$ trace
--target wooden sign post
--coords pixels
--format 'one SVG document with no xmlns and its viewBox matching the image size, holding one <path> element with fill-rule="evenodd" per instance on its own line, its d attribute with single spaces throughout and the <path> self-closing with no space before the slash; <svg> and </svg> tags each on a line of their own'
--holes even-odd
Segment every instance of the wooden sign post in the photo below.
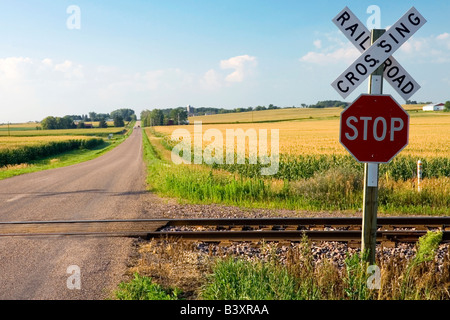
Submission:
<svg viewBox="0 0 450 320">
<path fill-rule="evenodd" d="M 383 94 L 383 78 L 385 78 L 403 98 L 407 99 L 421 87 L 417 83 L 392 56 L 395 51 L 426 23 L 425 18 L 413 7 L 393 25 L 387 31 L 383 29 L 375 29 L 370 32 L 346 6 L 332 21 L 361 52 L 361 56 L 331 84 L 344 99 L 354 91 L 363 81 L 369 77 L 369 89 L 368 95 L 361 95 L 354 103 L 341 113 L 340 134 L 340 142 L 358 161 L 364 163 L 364 202 L 361 246 L 362 252 L 366 254 L 366 259 L 371 265 L 375 264 L 376 252 L 377 217 L 379 168 L 379 163 L 387 163 L 408 144 L 409 130 L 409 116 L 398 103 L 389 96 Z"/>
<path fill-rule="evenodd" d="M 363 210 L 363 218 L 362 233 L 361 250 L 367 254 L 367 258 L 370 265 L 375 264 L 376 256 L 376 243 L 377 221 L 378 193 L 379 167 L 379 163 L 364 163 L 364 194 L 363 201 L 364 205 Z M 384 66 L 383 65 L 373 72 L 369 78 L 369 94 L 380 95 L 383 93 L 383 70 Z M 371 33 L 371 45 L 386 31 L 383 29 L 374 29 Z"/>
</svg>

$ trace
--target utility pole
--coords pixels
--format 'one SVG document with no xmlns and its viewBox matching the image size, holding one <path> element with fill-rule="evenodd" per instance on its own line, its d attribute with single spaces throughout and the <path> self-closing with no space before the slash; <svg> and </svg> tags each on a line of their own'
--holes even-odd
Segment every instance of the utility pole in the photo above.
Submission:
<svg viewBox="0 0 450 320">
<path fill-rule="evenodd" d="M 364 206 L 363 213 L 362 239 L 361 244 L 361 251 L 368 254 L 367 259 L 370 265 L 374 265 L 376 258 L 376 245 L 377 223 L 377 208 L 379 169 L 379 163 L 364 163 L 364 198 L 363 202 Z M 383 93 L 383 79 L 384 63 L 379 68 L 372 73 L 369 78 L 369 94 L 374 95 L 379 95 Z M 371 33 L 371 45 L 386 31 L 383 29 L 374 29 Z"/>
</svg>

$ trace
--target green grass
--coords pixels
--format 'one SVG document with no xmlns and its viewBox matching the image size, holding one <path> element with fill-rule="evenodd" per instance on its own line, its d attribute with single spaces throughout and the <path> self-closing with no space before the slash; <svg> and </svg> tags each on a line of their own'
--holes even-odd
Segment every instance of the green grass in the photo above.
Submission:
<svg viewBox="0 0 450 320">
<path fill-rule="evenodd" d="M 178 300 L 179 296 L 182 292 L 178 288 L 172 289 L 164 289 L 159 285 L 153 282 L 152 278 L 140 275 L 136 273 L 133 279 L 129 282 L 123 282 L 119 284 L 119 289 L 115 291 L 115 295 L 116 299 L 121 300 Z"/>
<path fill-rule="evenodd" d="M 209 275 L 207 283 L 202 292 L 202 298 L 206 300 L 297 300 L 302 298 L 301 291 L 298 287 L 294 276 L 290 275 L 287 269 L 278 267 L 275 263 L 251 262 L 240 259 L 229 258 L 224 260 L 219 260 L 213 268 L 213 273 Z"/>
<path fill-rule="evenodd" d="M 347 254 L 344 263 L 344 268 L 340 271 L 333 265 L 326 261 L 317 264 L 313 263 L 314 258 L 311 249 L 311 242 L 305 237 L 296 249 L 292 249 L 284 262 L 273 252 L 266 261 L 258 260 L 252 261 L 235 258 L 220 259 L 214 264 L 205 284 L 201 290 L 202 299 L 219 300 L 245 300 L 249 299 L 262 300 L 267 299 L 278 300 L 431 300 L 450 299 L 450 294 L 448 290 L 448 283 L 450 279 L 449 260 L 444 261 L 441 272 L 436 270 L 436 265 L 433 261 L 435 257 L 435 252 L 442 238 L 442 232 L 429 232 L 418 241 L 416 256 L 410 261 L 404 259 L 396 260 L 393 266 L 391 260 L 377 262 L 380 269 L 379 289 L 370 288 L 368 284 L 371 280 L 372 275 L 368 270 L 368 264 L 359 253 Z"/>
<path fill-rule="evenodd" d="M 420 264 L 426 262 L 432 261 L 435 255 L 435 253 L 439 245 L 442 240 L 443 236 L 442 232 L 432 232 L 428 231 L 426 235 L 420 238 L 418 244 L 418 250 L 416 256 L 412 262 L 412 265 L 415 266 Z"/>
</svg>

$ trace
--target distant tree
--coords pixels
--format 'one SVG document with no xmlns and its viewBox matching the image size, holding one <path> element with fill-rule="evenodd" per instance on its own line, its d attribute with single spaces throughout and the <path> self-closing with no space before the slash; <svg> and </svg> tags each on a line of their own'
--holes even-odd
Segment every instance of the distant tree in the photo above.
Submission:
<svg viewBox="0 0 450 320">
<path fill-rule="evenodd" d="M 95 121 L 99 121 L 103 119 L 105 119 L 105 120 L 109 118 L 110 118 L 110 114 L 106 113 L 100 113 L 96 115 L 95 120 Z"/>
<path fill-rule="evenodd" d="M 151 111 L 147 110 L 143 110 L 142 112 L 141 110 L 140 118 L 141 122 L 141 126 L 146 127 L 150 126 L 150 117 Z"/>
<path fill-rule="evenodd" d="M 169 120 L 170 120 L 168 116 L 167 115 L 163 115 L 163 121 L 162 125 L 166 126 L 169 125 Z"/>
<path fill-rule="evenodd" d="M 340 107 L 343 105 L 347 106 L 348 104 L 345 102 L 333 100 L 328 100 L 324 101 L 320 101 L 318 102 L 314 105 L 310 105 L 309 108 L 323 108 L 336 107 Z"/>
<path fill-rule="evenodd" d="M 113 118 L 114 122 L 114 126 L 117 127 L 123 127 L 125 125 L 124 120 L 121 115 L 117 115 Z"/>
<path fill-rule="evenodd" d="M 62 118 L 60 117 L 56 117 L 50 116 L 48 117 L 47 117 L 41 121 L 41 125 L 44 130 L 66 129 L 71 129 L 76 127 L 74 123 L 72 118 L 70 116 L 66 116 Z"/>
<path fill-rule="evenodd" d="M 83 120 L 82 116 L 78 115 L 69 115 L 67 116 L 73 119 L 71 120 Z"/>
<path fill-rule="evenodd" d="M 49 116 L 47 117 L 41 121 L 41 125 L 44 131 L 45 130 L 52 130 L 57 129 L 57 125 L 56 118 L 52 116 Z"/>
<path fill-rule="evenodd" d="M 124 120 L 128 122 L 132 120 L 132 115 L 136 114 L 135 113 L 135 111 L 131 109 L 126 108 L 122 108 L 122 109 L 115 110 L 112 112 L 111 113 L 111 117 L 114 119 L 115 116 L 121 116 Z"/>
<path fill-rule="evenodd" d="M 151 111 L 150 116 L 150 126 L 159 126 L 164 125 L 164 116 L 163 112 L 159 109 L 155 109 Z"/>
<path fill-rule="evenodd" d="M 59 118 L 60 124 L 60 129 L 72 129 L 76 128 L 76 125 L 75 125 L 72 117 L 70 116 L 64 116 L 63 118 Z"/>
<path fill-rule="evenodd" d="M 89 112 L 89 117 L 90 121 L 95 121 L 96 117 L 97 119 L 97 114 L 94 112 Z"/>
<path fill-rule="evenodd" d="M 80 121 L 79 123 L 78 121 L 77 128 L 80 129 L 85 128 L 85 122 L 84 121 Z"/>
<path fill-rule="evenodd" d="M 187 120 L 188 115 L 187 114 L 187 110 L 186 112 L 185 108 L 179 107 L 180 108 L 172 109 L 170 111 L 168 117 L 169 119 L 173 120 L 174 124 L 178 125 L 182 123 Z"/>
<path fill-rule="evenodd" d="M 101 119 L 99 122 L 99 128 L 107 128 L 108 126 L 108 125 L 105 119 Z"/>
<path fill-rule="evenodd" d="M 444 107 L 444 111 L 449 112 L 450 112 L 450 101 L 446 101 Z"/>
</svg>

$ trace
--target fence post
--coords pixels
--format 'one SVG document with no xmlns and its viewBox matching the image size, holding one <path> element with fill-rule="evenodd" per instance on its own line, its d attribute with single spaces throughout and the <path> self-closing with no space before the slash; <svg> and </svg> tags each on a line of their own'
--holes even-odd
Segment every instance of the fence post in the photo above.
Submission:
<svg viewBox="0 0 450 320">
<path fill-rule="evenodd" d="M 421 185 L 422 181 L 423 172 L 422 161 L 420 160 L 418 160 L 417 165 L 417 180 L 418 192 L 420 192 L 422 187 Z"/>
</svg>

